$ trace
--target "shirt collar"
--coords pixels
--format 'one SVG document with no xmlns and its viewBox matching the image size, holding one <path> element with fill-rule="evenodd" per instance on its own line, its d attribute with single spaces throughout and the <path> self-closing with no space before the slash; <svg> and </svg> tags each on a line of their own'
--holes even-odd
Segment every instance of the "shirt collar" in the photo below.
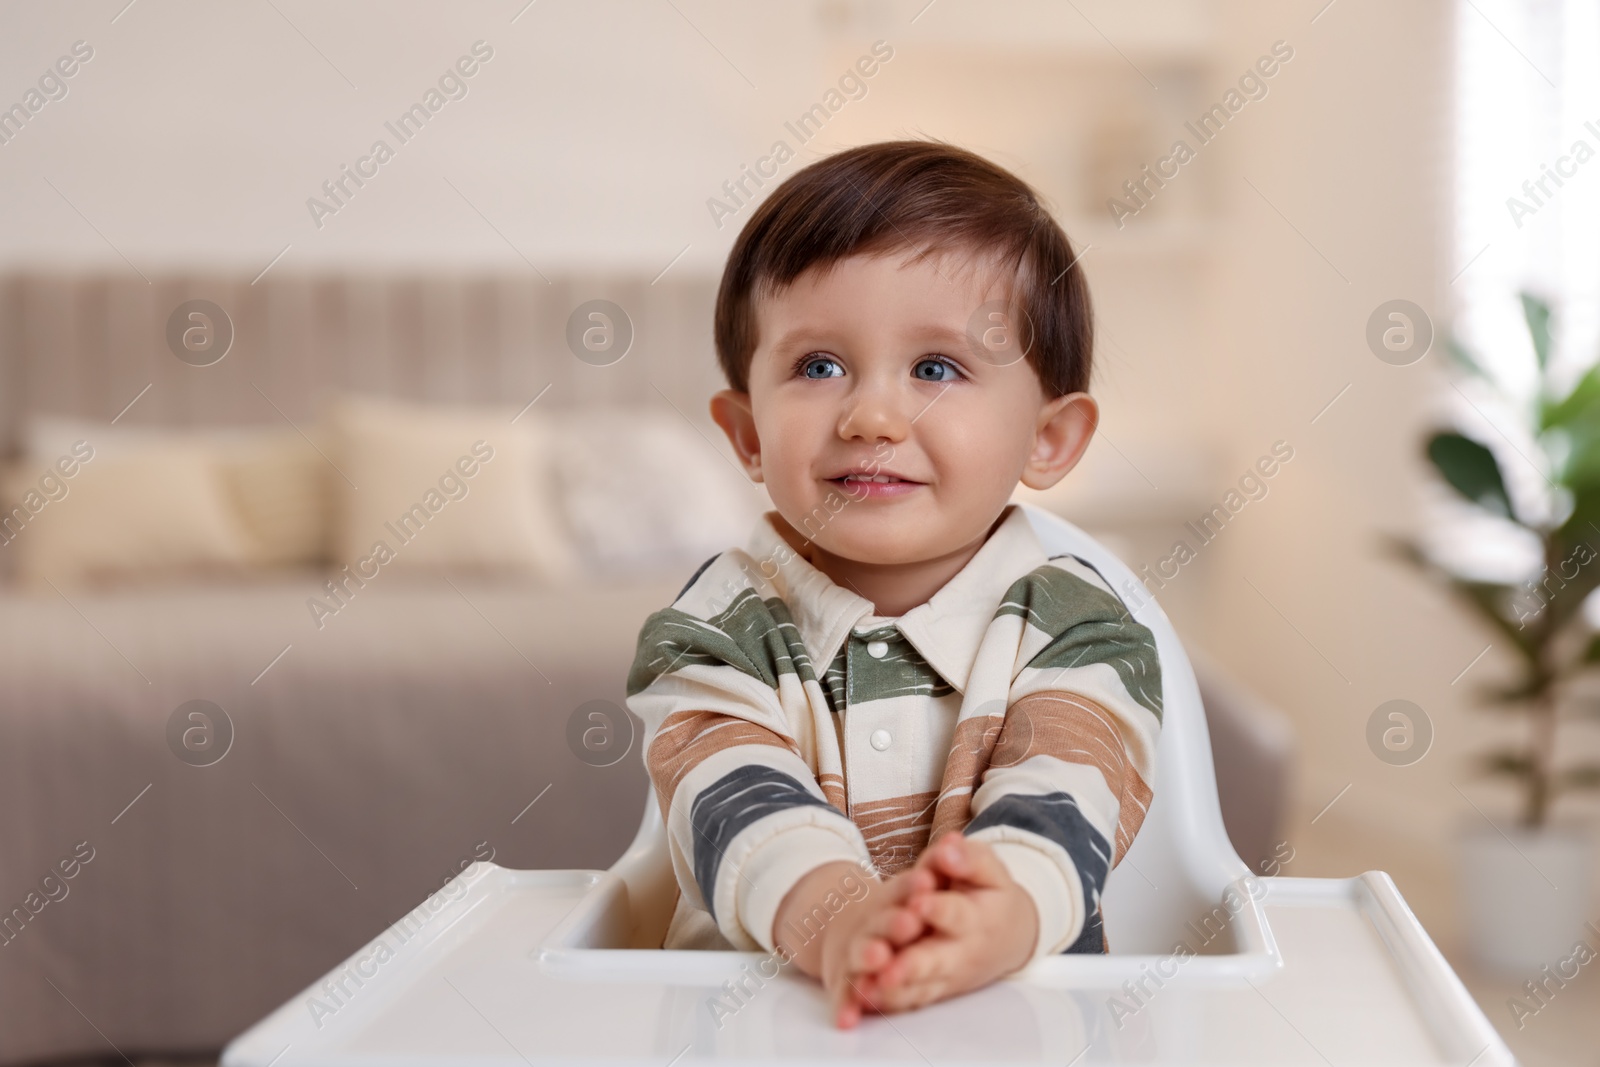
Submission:
<svg viewBox="0 0 1600 1067">
<path fill-rule="evenodd" d="M 926 602 L 890 621 L 939 675 L 963 694 L 981 641 L 1005 593 L 1014 582 L 1048 559 L 1023 508 L 1010 502 L 996 528 L 969 562 Z M 745 551 L 788 607 L 817 675 L 826 670 L 850 632 L 864 618 L 876 615 L 873 603 L 851 590 L 838 585 L 795 551 L 773 525 L 774 511 L 768 511 L 759 519 Z"/>
</svg>

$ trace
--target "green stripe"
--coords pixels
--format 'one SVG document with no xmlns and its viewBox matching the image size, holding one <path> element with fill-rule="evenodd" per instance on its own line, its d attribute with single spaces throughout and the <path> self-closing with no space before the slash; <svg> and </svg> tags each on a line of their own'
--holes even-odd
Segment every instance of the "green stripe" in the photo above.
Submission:
<svg viewBox="0 0 1600 1067">
<path fill-rule="evenodd" d="M 829 703 L 830 710 L 837 714 L 846 708 L 846 667 L 848 652 L 848 643 L 842 646 L 820 681 L 821 686 Z"/>
<path fill-rule="evenodd" d="M 1061 670 L 1104 663 L 1114 668 L 1129 694 L 1161 721 L 1162 703 L 1160 666 L 1153 632 L 1133 619 L 1117 597 L 1083 578 L 1048 562 L 1016 581 L 1007 591 L 995 615 L 1024 615 L 1028 625 L 1057 636 L 1026 665 L 1037 670 Z"/>
<path fill-rule="evenodd" d="M 865 638 L 852 636 L 846 646 L 855 650 L 851 658 L 851 675 L 848 680 L 851 705 L 882 699 L 905 696 L 942 697 L 954 691 L 954 687 L 947 683 L 895 629 L 870 634 Z M 884 640 L 889 649 L 881 659 L 876 659 L 865 653 L 865 644 L 872 639 Z"/>
<path fill-rule="evenodd" d="M 748 587 L 740 590 L 728 606 L 705 621 L 672 606 L 656 612 L 647 618 L 638 638 L 635 658 L 627 679 L 628 697 L 646 689 L 657 677 L 696 665 L 728 665 L 776 689 L 781 674 L 797 674 L 802 683 L 816 677 L 787 605 L 777 597 L 764 600 Z"/>
</svg>

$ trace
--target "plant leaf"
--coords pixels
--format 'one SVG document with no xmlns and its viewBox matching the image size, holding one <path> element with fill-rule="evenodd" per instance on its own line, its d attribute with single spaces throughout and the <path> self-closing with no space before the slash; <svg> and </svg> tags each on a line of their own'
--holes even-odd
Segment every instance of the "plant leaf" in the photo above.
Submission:
<svg viewBox="0 0 1600 1067">
<path fill-rule="evenodd" d="M 1446 481 L 1466 499 L 1495 514 L 1515 520 L 1500 468 L 1491 451 L 1481 443 L 1456 432 L 1447 431 L 1435 434 L 1426 445 L 1427 454 Z"/>
<path fill-rule="evenodd" d="M 1533 294 L 1525 291 L 1520 294 L 1525 317 L 1534 349 L 1539 369 L 1543 373 L 1547 366 L 1551 343 L 1550 322 L 1551 313 L 1548 304 Z"/>
<path fill-rule="evenodd" d="M 1581 613 L 1584 602 L 1600 584 L 1600 531 L 1594 521 L 1595 494 L 1584 493 L 1570 518 L 1556 531 L 1547 535 L 1547 558 L 1554 559 L 1530 585 L 1533 589 L 1524 593 L 1522 603 L 1526 607 L 1530 599 L 1543 604 L 1542 610 L 1549 613 L 1548 627 L 1552 633 L 1560 630 Z"/>
<path fill-rule="evenodd" d="M 1507 610 L 1520 590 L 1518 586 L 1476 581 L 1460 578 L 1434 562 L 1417 543 L 1407 538 L 1391 534 L 1380 534 L 1379 544 L 1390 557 L 1409 563 L 1446 585 L 1459 596 L 1468 601 L 1491 626 L 1507 638 L 1510 645 L 1520 653 L 1527 667 L 1537 665 L 1538 654 L 1532 645 L 1533 631 L 1519 626 L 1515 617 Z"/>
<path fill-rule="evenodd" d="M 1537 695 L 1539 688 L 1537 681 L 1531 678 L 1526 678 L 1513 684 L 1485 683 L 1477 687 L 1476 691 L 1481 701 L 1487 708 L 1503 712 L 1520 714 L 1523 710 L 1521 706 Z"/>
<path fill-rule="evenodd" d="M 1556 792 L 1595 789 L 1600 789 L 1600 764 L 1589 764 L 1566 768 L 1556 774 L 1554 784 Z"/>
<path fill-rule="evenodd" d="M 1567 425 L 1580 417 L 1590 413 L 1590 409 L 1600 400 L 1600 363 L 1588 369 L 1565 398 L 1545 405 L 1541 418 L 1541 430 Z"/>
<path fill-rule="evenodd" d="M 1456 364 L 1465 370 L 1487 380 L 1492 380 L 1480 362 L 1463 343 L 1453 336 L 1447 338 L 1446 346 L 1448 351 Z"/>
<path fill-rule="evenodd" d="M 1534 631 L 1518 626 L 1515 618 L 1508 616 L 1505 609 L 1518 591 L 1518 587 L 1486 582 L 1470 581 L 1449 575 L 1448 580 L 1451 587 L 1479 609 L 1480 614 L 1504 634 L 1530 665 L 1537 664 L 1539 652 L 1533 645 Z"/>
<path fill-rule="evenodd" d="M 1508 752 L 1498 752 L 1484 755 L 1479 758 L 1480 773 L 1492 775 L 1503 775 L 1520 779 L 1529 777 L 1534 773 L 1532 760 L 1526 755 Z"/>
<path fill-rule="evenodd" d="M 1384 553 L 1392 558 L 1406 562 L 1423 569 L 1431 569 L 1433 565 L 1422 549 L 1415 541 L 1399 535 L 1379 533 L 1379 547 Z"/>
</svg>

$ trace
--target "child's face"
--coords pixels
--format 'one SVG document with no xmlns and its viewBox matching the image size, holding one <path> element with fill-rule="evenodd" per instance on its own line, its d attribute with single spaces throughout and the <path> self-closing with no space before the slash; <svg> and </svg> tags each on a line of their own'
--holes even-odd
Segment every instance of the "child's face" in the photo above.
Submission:
<svg viewBox="0 0 1600 1067">
<path fill-rule="evenodd" d="M 1055 484 L 1079 459 L 1098 421 L 1095 403 L 1085 392 L 1047 400 L 1032 365 L 1004 349 L 981 358 L 967 338 L 970 322 L 981 305 L 1007 297 L 1003 278 L 967 256 L 922 257 L 900 251 L 887 256 L 852 256 L 824 275 L 809 270 L 779 296 L 757 302 L 758 344 L 749 369 L 749 393 L 724 390 L 712 400 L 712 415 L 726 431 L 752 479 L 765 483 L 776 510 L 802 535 L 836 557 L 885 565 L 933 560 L 981 541 L 1020 481 L 1039 490 Z M 890 484 L 875 484 L 846 476 L 898 478 Z"/>
</svg>

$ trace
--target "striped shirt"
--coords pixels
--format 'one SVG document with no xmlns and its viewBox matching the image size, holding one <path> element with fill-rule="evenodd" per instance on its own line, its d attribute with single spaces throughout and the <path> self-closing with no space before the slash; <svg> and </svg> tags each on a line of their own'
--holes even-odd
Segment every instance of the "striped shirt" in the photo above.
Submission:
<svg viewBox="0 0 1600 1067">
<path fill-rule="evenodd" d="M 1059 952 L 1107 952 L 1099 899 L 1109 872 L 1125 855 L 1150 803 L 1155 748 L 1163 711 L 1156 642 L 1092 566 L 1072 555 L 1047 557 L 1023 509 L 1011 504 L 970 562 L 927 601 L 898 617 L 877 616 L 874 603 L 836 584 L 792 548 L 765 513 L 743 549 L 729 549 L 703 564 L 670 607 L 653 613 L 642 627 L 627 684 L 627 705 L 644 723 L 644 760 L 664 820 L 679 896 L 664 946 L 775 951 L 774 920 L 783 898 L 799 879 L 821 863 L 850 859 L 880 878 L 908 868 L 932 839 L 952 828 L 989 844 L 1038 908 L 1039 936 L 1031 958 Z"/>
</svg>

